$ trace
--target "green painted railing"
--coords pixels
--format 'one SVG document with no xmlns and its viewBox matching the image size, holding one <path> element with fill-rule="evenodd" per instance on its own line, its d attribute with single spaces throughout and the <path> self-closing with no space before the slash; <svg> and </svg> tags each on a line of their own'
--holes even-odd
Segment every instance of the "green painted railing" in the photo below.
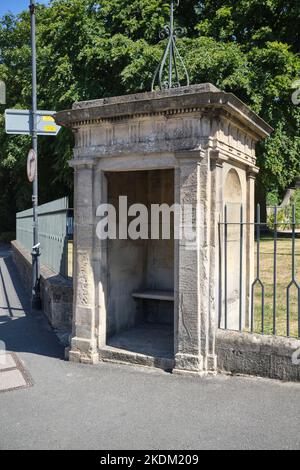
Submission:
<svg viewBox="0 0 300 470">
<path fill-rule="evenodd" d="M 67 277 L 68 275 L 68 226 L 70 226 L 70 212 L 68 198 L 63 198 L 58 200 L 39 206 L 39 236 L 41 255 L 41 264 L 46 265 L 55 272 Z M 32 235 L 33 217 L 32 208 L 31 209 L 18 213 L 16 217 L 16 237 L 18 242 L 22 247 L 31 252 L 32 248 Z"/>
</svg>

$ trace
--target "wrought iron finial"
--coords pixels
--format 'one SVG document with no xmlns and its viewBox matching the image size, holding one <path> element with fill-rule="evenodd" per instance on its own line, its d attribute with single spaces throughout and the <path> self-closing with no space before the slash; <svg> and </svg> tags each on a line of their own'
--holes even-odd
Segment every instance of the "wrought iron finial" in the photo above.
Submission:
<svg viewBox="0 0 300 470">
<path fill-rule="evenodd" d="M 177 37 L 183 34 L 183 29 L 174 27 L 174 18 L 175 2 L 178 7 L 180 0 L 171 0 L 170 11 L 170 24 L 164 26 L 163 30 L 160 33 L 160 38 L 163 39 L 168 38 L 168 42 L 160 63 L 155 73 L 152 83 L 152 91 L 154 91 L 157 84 L 161 90 L 175 88 L 181 86 L 178 68 L 178 60 L 184 74 L 186 85 L 190 84 L 189 75 L 183 60 L 178 50 L 176 43 Z"/>
</svg>

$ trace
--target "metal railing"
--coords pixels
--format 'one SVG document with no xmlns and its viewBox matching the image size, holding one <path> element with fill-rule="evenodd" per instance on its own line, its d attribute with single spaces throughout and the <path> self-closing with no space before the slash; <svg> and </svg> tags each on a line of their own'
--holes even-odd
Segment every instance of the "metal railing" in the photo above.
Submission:
<svg viewBox="0 0 300 470">
<path fill-rule="evenodd" d="M 219 223 L 219 250 L 220 256 L 219 271 L 219 328 L 236 330 L 254 333 L 267 334 L 291 337 L 300 337 L 300 221 L 296 220 L 296 209 L 294 205 L 284 209 L 275 207 L 267 222 L 261 222 L 261 209 L 258 204 L 256 212 L 256 220 L 252 222 L 245 221 L 243 206 L 239 207 L 239 220 L 231 221 L 228 215 L 228 207 L 225 205 L 223 221 Z"/>
<path fill-rule="evenodd" d="M 72 211 L 69 207 L 68 198 L 64 198 L 39 206 L 38 212 L 39 218 L 39 239 L 41 246 L 41 264 L 48 266 L 55 272 L 67 277 L 69 276 L 68 257 L 68 241 L 72 236 L 69 228 L 73 226 L 72 221 Z M 22 247 L 31 252 L 32 248 L 32 239 L 33 211 L 31 209 L 18 213 L 16 217 L 16 238 L 18 242 Z"/>
</svg>

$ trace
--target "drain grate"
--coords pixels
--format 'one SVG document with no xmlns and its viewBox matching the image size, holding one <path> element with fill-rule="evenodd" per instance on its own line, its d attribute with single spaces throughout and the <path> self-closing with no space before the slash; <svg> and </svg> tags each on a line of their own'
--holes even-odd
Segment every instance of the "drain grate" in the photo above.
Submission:
<svg viewBox="0 0 300 470">
<path fill-rule="evenodd" d="M 0 361 L 0 392 L 7 392 L 20 389 L 27 388 L 32 386 L 32 381 L 29 375 L 18 358 L 16 354 L 8 352 L 3 353 L 5 354 L 1 354 Z"/>
</svg>

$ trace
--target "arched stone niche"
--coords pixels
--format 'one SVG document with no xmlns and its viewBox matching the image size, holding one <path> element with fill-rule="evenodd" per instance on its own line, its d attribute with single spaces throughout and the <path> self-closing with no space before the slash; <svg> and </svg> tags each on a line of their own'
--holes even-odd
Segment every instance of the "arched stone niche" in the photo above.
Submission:
<svg viewBox="0 0 300 470">
<path fill-rule="evenodd" d="M 242 202 L 242 188 L 240 178 L 237 171 L 237 170 L 233 169 L 233 168 L 228 171 L 225 182 L 224 189 L 224 197 L 225 203 L 230 204 L 241 204 Z"/>
<path fill-rule="evenodd" d="M 243 263 L 241 268 L 240 258 L 241 254 L 241 242 L 244 251 L 244 232 L 243 235 L 243 241 L 241 241 L 241 226 L 240 228 L 241 216 L 244 221 L 244 205 L 243 192 L 241 180 L 237 170 L 232 167 L 226 175 L 223 191 L 224 199 L 224 223 L 227 219 L 227 241 L 225 246 L 225 230 L 223 234 L 224 241 L 223 245 L 227 252 L 227 268 L 225 265 L 225 256 L 223 257 L 224 263 L 223 270 L 225 283 L 225 269 L 227 269 L 227 328 L 236 330 L 240 328 L 240 276 L 245 280 L 245 264 Z M 224 284 L 224 295 L 223 302 L 225 302 L 225 291 L 226 287 Z M 243 327 L 245 323 L 245 314 L 242 320 Z M 222 319 L 225 327 L 225 317 Z M 223 310 L 225 316 L 225 308 Z"/>
</svg>

